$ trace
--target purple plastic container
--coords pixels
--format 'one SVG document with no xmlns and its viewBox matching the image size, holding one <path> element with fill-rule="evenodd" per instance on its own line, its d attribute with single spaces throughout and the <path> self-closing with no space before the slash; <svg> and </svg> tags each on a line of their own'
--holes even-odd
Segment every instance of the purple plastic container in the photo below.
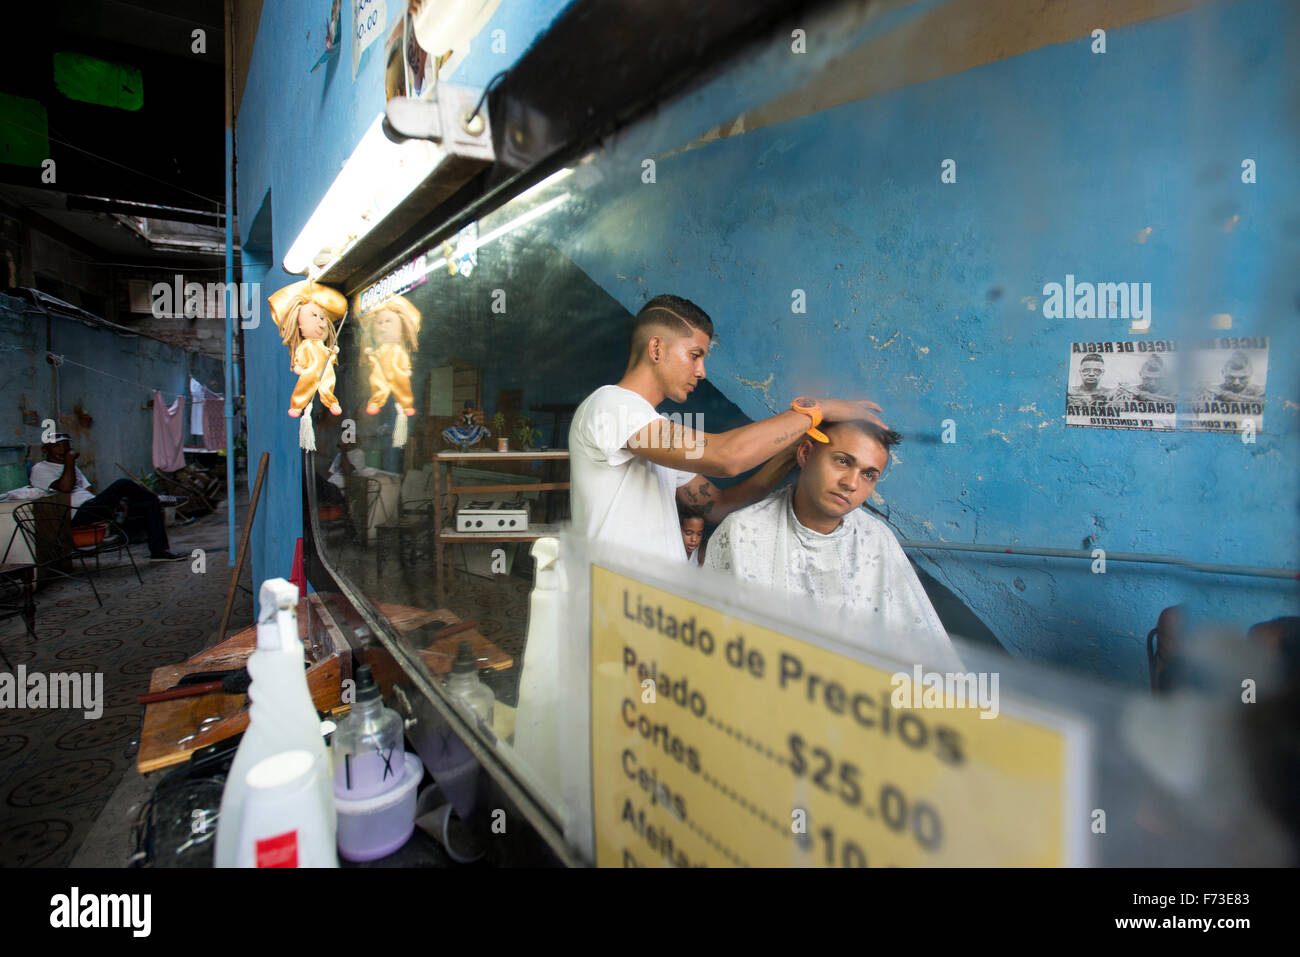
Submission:
<svg viewBox="0 0 1300 957">
<path fill-rule="evenodd" d="M 334 795 L 337 814 L 337 839 L 339 855 L 348 861 L 365 863 L 385 856 L 401 848 L 411 836 L 414 826 L 417 787 L 423 776 L 423 766 L 417 754 L 405 753 L 405 773 L 396 787 L 376 796 L 353 800 Z"/>
</svg>

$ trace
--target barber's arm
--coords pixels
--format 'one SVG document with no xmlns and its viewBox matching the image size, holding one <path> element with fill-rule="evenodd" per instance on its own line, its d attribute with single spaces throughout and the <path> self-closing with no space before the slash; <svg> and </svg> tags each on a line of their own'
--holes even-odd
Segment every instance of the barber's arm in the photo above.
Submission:
<svg viewBox="0 0 1300 957">
<path fill-rule="evenodd" d="M 666 418 L 659 418 L 628 439 L 627 447 L 632 453 L 662 466 L 705 475 L 731 477 L 752 469 L 793 443 L 809 429 L 813 422 L 812 415 L 791 410 L 723 433 L 712 434 L 686 428 Z M 875 414 L 881 407 L 869 400 L 822 399 L 820 404 L 825 422 L 866 418 L 883 425 Z"/>
<path fill-rule="evenodd" d="M 717 523 L 732 512 L 759 501 L 772 492 L 793 466 L 798 444 L 796 440 L 772 458 L 760 469 L 746 480 L 728 488 L 719 488 L 708 477 L 701 475 L 677 489 L 677 500 L 683 504 L 693 508 L 712 522 Z"/>
</svg>

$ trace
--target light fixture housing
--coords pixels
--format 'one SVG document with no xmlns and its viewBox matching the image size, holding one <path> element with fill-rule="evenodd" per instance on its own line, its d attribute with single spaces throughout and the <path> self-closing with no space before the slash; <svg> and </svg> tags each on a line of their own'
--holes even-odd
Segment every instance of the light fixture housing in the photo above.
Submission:
<svg viewBox="0 0 1300 957">
<path fill-rule="evenodd" d="M 495 159 L 486 105 L 480 89 L 441 83 L 437 89 L 437 100 L 417 104 L 436 113 L 437 139 L 406 139 L 395 143 L 385 128 L 385 114 L 376 117 L 282 260 L 286 273 L 308 276 L 331 285 L 343 284 L 354 271 L 397 239 Z"/>
</svg>

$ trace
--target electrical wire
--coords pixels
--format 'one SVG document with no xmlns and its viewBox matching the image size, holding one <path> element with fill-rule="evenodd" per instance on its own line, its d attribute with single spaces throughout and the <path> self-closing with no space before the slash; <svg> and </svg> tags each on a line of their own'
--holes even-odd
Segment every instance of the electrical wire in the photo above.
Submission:
<svg viewBox="0 0 1300 957">
<path fill-rule="evenodd" d="M 138 263 L 110 262 L 95 260 L 84 260 L 74 259 L 70 261 L 75 263 L 96 266 L 120 267 L 133 268 L 149 271 L 166 271 L 171 270 L 175 273 L 175 268 L 165 264 L 153 263 Z M 185 264 L 182 274 L 188 272 L 211 271 L 225 272 L 225 265 L 209 266 L 201 266 Z"/>
<path fill-rule="evenodd" d="M 48 131 L 35 130 L 11 120 L 0 117 L 0 121 L 19 129 L 37 136 L 43 136 L 50 141 L 86 155 L 103 162 L 112 165 L 195 197 L 217 207 L 218 211 L 223 208 L 223 204 L 215 199 L 118 162 L 50 135 Z"/>
<path fill-rule="evenodd" d="M 473 110 L 469 115 L 467 119 L 472 119 L 478 115 L 491 90 L 508 74 L 509 70 L 503 70 L 494 75 L 485 86 L 482 93 Z"/>
</svg>

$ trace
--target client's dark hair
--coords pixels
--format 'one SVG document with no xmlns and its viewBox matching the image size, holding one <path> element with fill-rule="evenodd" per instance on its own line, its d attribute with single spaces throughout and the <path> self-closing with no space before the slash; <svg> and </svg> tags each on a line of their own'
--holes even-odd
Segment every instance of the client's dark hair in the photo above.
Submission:
<svg viewBox="0 0 1300 957">
<path fill-rule="evenodd" d="M 676 328 L 682 335 L 689 335 L 696 330 L 704 332 L 711 340 L 714 333 L 713 321 L 699 306 L 685 298 L 669 294 L 661 294 L 648 301 L 635 316 L 629 329 L 629 365 L 636 364 L 652 336 L 654 327 Z"/>
<path fill-rule="evenodd" d="M 887 452 L 902 441 L 903 437 L 899 432 L 884 427 L 868 419 L 855 419 L 836 422 L 829 421 L 823 422 L 819 428 L 823 431 L 840 426 L 845 426 L 853 428 L 863 433 L 883 446 Z"/>
</svg>

